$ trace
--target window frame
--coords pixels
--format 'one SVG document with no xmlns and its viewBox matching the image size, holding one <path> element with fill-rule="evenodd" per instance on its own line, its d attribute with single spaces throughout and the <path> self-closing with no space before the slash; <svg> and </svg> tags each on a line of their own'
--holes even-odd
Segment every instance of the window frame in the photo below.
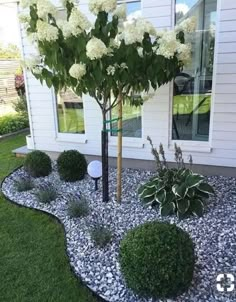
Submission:
<svg viewBox="0 0 236 302">
<path fill-rule="evenodd" d="M 171 137 L 173 137 L 172 133 L 173 129 L 173 116 L 174 94 L 173 95 L 174 87 L 174 80 L 170 83 L 169 88 L 170 100 L 169 105 L 170 103 L 169 114 L 169 150 L 174 150 L 175 144 L 179 145 L 182 149 L 182 151 L 193 152 L 193 151 L 203 153 L 212 153 L 212 139 L 213 131 L 214 113 L 214 109 L 216 90 L 216 83 L 217 67 L 216 69 L 217 61 L 217 57 L 219 45 L 219 22 L 220 18 L 219 13 L 220 5 L 220 1 L 216 0 L 217 1 L 216 14 L 216 23 L 215 40 L 214 63 L 212 78 L 212 84 L 211 107 L 210 117 L 209 132 L 209 137 L 208 141 L 202 141 L 180 140 L 176 140 Z M 172 19 L 172 29 L 174 29 L 176 22 L 176 5 L 177 0 L 173 0 Z"/>
</svg>

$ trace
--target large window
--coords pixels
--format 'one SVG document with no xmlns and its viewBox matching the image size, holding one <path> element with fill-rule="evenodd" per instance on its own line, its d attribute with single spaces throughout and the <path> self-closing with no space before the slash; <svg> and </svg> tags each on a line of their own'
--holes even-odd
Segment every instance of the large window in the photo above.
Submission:
<svg viewBox="0 0 236 302">
<path fill-rule="evenodd" d="M 181 23 L 184 19 L 195 16 L 197 20 L 197 29 L 195 33 L 187 36 L 186 42 L 191 42 L 192 46 L 192 60 L 176 78 L 174 82 L 173 115 L 173 120 L 172 139 L 179 140 L 208 141 L 209 137 L 210 116 L 212 92 L 212 84 L 214 60 L 215 36 L 217 1 L 218 0 L 176 0 L 176 24 Z"/>
<path fill-rule="evenodd" d="M 125 103 L 123 107 L 123 137 L 130 137 L 141 138 L 142 136 L 142 108 L 141 106 L 135 107 L 136 106 L 131 106 L 127 103 Z M 118 3 L 126 3 L 127 7 L 127 19 L 128 21 L 138 17 L 141 16 L 141 1 L 133 1 L 127 0 L 125 1 L 118 1 Z M 111 124 L 111 129 L 115 132 L 111 132 L 112 137 L 113 136 L 117 136 L 117 133 L 115 131 L 117 128 L 117 123 L 116 121 L 112 123 Z M 114 107 L 111 115 L 112 119 L 117 118 L 118 114 L 117 107 Z"/>
<path fill-rule="evenodd" d="M 58 131 L 61 133 L 67 133 L 84 134 L 85 132 L 84 121 L 84 117 L 83 100 L 77 96 L 69 89 L 67 89 L 67 90 L 58 94 L 57 99 L 57 103 L 58 125 Z"/>
</svg>

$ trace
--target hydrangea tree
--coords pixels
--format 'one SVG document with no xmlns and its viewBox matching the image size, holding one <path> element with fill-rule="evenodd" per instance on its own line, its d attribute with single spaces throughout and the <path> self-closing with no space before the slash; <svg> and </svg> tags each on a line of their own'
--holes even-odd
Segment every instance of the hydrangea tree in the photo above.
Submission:
<svg viewBox="0 0 236 302">
<path fill-rule="evenodd" d="M 183 67 L 191 52 L 191 47 L 185 43 L 184 31 L 190 32 L 194 30 L 194 20 L 187 20 L 174 31 L 158 32 L 149 21 L 142 18 L 127 20 L 126 15 L 126 9 L 125 5 L 117 6 L 117 0 L 89 0 L 89 9 L 96 17 L 93 25 L 72 0 L 61 0 L 65 10 L 65 18 L 59 15 L 56 7 L 48 0 L 22 0 L 22 8 L 29 8 L 29 14 L 21 15 L 20 19 L 25 24 L 28 36 L 38 48 L 38 56 L 30 58 L 27 63 L 28 68 L 32 71 L 33 75 L 42 82 L 45 81 L 48 87 L 54 87 L 56 92 L 70 87 L 77 95 L 88 94 L 95 99 L 102 112 L 103 121 L 102 138 L 103 184 L 103 200 L 107 202 L 109 198 L 108 189 L 108 126 L 107 115 L 115 106 L 119 106 L 118 131 L 119 153 L 118 170 L 121 171 L 122 137 L 122 104 L 124 100 L 137 105 L 143 104 L 143 93 L 148 94 L 150 90 L 154 90 L 172 80 Z M 121 197 L 121 173 L 118 173 L 118 201 Z"/>
</svg>

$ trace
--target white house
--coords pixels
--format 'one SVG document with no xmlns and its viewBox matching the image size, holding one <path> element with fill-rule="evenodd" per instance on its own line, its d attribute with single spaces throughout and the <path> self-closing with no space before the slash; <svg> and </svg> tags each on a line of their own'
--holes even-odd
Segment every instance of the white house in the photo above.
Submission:
<svg viewBox="0 0 236 302">
<path fill-rule="evenodd" d="M 197 32 L 190 37 L 193 44 L 192 63 L 170 84 L 160 88 L 152 99 L 145 103 L 142 108 L 132 108 L 126 105 L 124 111 L 124 139 L 123 154 L 125 165 L 132 167 L 143 167 L 150 168 L 153 163 L 153 157 L 150 151 L 150 146 L 146 139 L 148 135 L 152 138 L 153 142 L 157 147 L 162 141 L 165 148 L 168 161 L 172 162 L 174 158 L 174 142 L 180 145 L 186 157 L 191 153 L 197 169 L 201 169 L 203 173 L 236 175 L 236 0 L 126 0 L 129 17 L 140 15 L 148 19 L 160 30 L 174 27 L 175 23 L 194 15 L 197 19 Z M 75 149 L 89 156 L 99 156 L 101 152 L 101 139 L 102 119 L 99 107 L 93 99 L 85 94 L 80 100 L 71 93 L 63 94 L 56 96 L 53 90 L 41 85 L 30 73 L 26 73 L 26 81 L 31 133 L 31 137 L 28 141 L 28 148 L 58 153 L 64 150 Z M 25 57 L 34 52 L 22 28 L 21 32 L 22 50 Z M 116 147 L 117 138 L 110 133 L 109 142 L 109 156 L 114 159 L 117 155 Z M 93 18 L 88 9 L 88 0 L 80 0 L 80 7 L 89 17 Z M 117 113 L 113 110 L 113 117 Z"/>
</svg>

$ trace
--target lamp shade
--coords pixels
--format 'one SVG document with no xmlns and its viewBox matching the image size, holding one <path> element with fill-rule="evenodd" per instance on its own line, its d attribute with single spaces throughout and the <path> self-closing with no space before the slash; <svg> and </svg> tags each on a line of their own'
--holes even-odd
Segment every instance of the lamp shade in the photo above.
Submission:
<svg viewBox="0 0 236 302">
<path fill-rule="evenodd" d="M 97 161 L 92 161 L 88 166 L 87 171 L 90 176 L 91 177 L 97 179 L 95 178 L 100 178 L 102 175 L 102 164 L 101 162 L 96 160 Z"/>
</svg>

